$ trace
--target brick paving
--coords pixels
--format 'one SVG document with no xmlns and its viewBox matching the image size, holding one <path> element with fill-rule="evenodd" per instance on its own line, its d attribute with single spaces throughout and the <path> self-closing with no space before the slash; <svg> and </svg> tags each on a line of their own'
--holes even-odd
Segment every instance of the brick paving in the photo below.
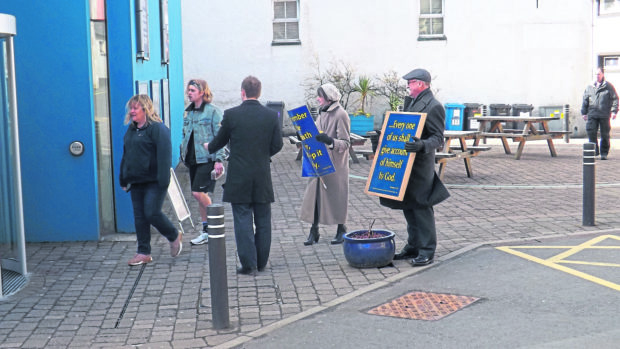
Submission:
<svg viewBox="0 0 620 349">
<path fill-rule="evenodd" d="M 234 274 L 237 264 L 230 206 L 225 203 L 226 239 L 230 327 L 223 330 L 213 330 L 210 291 L 208 245 L 190 246 L 189 240 L 195 236 L 188 221 L 185 225 L 184 250 L 177 259 L 170 258 L 167 241 L 154 231 L 152 243 L 154 263 L 147 265 L 139 278 L 141 267 L 128 267 L 126 261 L 135 254 L 135 236 L 131 234 L 106 235 L 99 242 L 27 243 L 29 282 L 19 293 L 0 300 L 0 348 L 129 348 L 133 347 L 174 348 L 233 347 L 278 325 L 328 308 L 358 292 L 384 286 L 413 270 L 406 261 L 395 261 L 392 267 L 357 269 L 349 266 L 344 258 L 341 245 L 329 245 L 337 226 L 321 226 L 319 243 L 313 246 L 303 246 L 310 224 L 300 222 L 298 215 L 306 180 L 300 177 L 300 162 L 295 161 L 296 147 L 285 142 L 284 150 L 273 158 L 272 171 L 277 200 L 272 207 L 273 237 L 270 261 L 266 269 L 255 277 Z M 436 256 L 439 260 L 470 246 L 487 242 L 606 231 L 620 226 L 620 209 L 617 204 L 620 193 L 620 142 L 614 140 L 608 161 L 597 161 L 596 226 L 582 227 L 582 140 L 573 140 L 568 144 L 556 140 L 557 158 L 552 158 L 544 142 L 527 143 L 521 161 L 503 153 L 501 144 L 490 142 L 492 149 L 473 159 L 474 178 L 467 178 L 461 161 L 449 162 L 444 180 L 453 196 L 435 208 L 439 243 Z M 361 159 L 359 164 L 351 164 L 348 231 L 365 228 L 376 218 L 374 227 L 395 231 L 397 248 L 401 248 L 407 239 L 403 214 L 380 206 L 377 198 L 362 193 L 371 162 Z M 189 191 L 187 170 L 181 166 L 176 170 L 195 221 L 199 222 L 198 208 Z M 222 201 L 219 185 L 214 196 L 216 204 Z M 173 209 L 166 203 L 166 212 L 173 218 Z M 127 304 L 127 299 L 135 284 L 135 291 Z"/>
</svg>

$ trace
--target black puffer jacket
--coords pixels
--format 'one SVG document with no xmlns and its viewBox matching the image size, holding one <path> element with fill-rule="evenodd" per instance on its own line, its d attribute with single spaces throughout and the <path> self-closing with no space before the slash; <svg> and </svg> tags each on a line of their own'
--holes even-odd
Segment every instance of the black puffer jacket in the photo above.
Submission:
<svg viewBox="0 0 620 349">
<path fill-rule="evenodd" d="M 581 111 L 581 115 L 586 115 L 590 118 L 609 118 L 611 113 L 618 113 L 618 96 L 612 84 L 604 80 L 598 87 L 594 86 L 588 86 L 584 93 Z"/>
</svg>

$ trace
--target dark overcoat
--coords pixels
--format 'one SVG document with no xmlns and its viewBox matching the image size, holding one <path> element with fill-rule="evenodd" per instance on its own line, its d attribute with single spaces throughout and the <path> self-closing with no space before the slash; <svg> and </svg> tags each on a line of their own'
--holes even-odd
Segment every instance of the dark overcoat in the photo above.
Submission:
<svg viewBox="0 0 620 349">
<path fill-rule="evenodd" d="M 257 100 L 250 99 L 244 101 L 241 105 L 224 111 L 221 127 L 215 137 L 208 145 L 209 152 L 213 153 L 229 144 L 230 151 L 226 179 L 224 186 L 223 201 L 236 204 L 247 203 L 274 203 L 274 196 L 271 175 L 270 158 L 282 149 L 283 143 L 277 112 L 260 104 Z"/>
<path fill-rule="evenodd" d="M 408 112 L 427 113 L 426 119 L 420 139 L 425 145 L 423 152 L 418 152 L 415 158 L 403 201 L 399 201 L 385 198 L 380 198 L 380 203 L 385 206 L 395 209 L 405 209 L 419 207 L 427 207 L 435 205 L 448 198 L 450 195 L 447 189 L 440 180 L 435 171 L 435 155 L 436 149 L 442 146 L 444 141 L 443 134 L 445 127 L 445 110 L 439 101 L 435 99 L 430 89 L 426 89 L 419 94 L 415 100 L 409 97 L 405 98 L 404 111 Z"/>
</svg>

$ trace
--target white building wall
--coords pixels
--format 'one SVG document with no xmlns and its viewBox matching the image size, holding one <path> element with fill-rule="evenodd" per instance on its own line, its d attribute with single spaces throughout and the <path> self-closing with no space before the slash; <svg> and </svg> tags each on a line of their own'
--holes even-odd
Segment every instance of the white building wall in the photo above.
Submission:
<svg viewBox="0 0 620 349">
<path fill-rule="evenodd" d="M 313 75 L 317 57 L 322 67 L 328 67 L 332 61 L 340 61 L 350 64 L 360 74 L 376 76 L 394 69 L 401 75 L 417 67 L 424 67 L 434 76 L 433 88 L 443 103 L 526 104 L 537 106 L 570 104 L 572 119 L 577 115 L 585 85 L 591 80 L 592 64 L 592 1 L 541 0 L 467 1 L 445 0 L 444 15 L 446 41 L 418 41 L 418 0 L 358 0 L 354 1 L 332 0 L 300 0 L 300 45 L 272 46 L 273 5 L 271 0 L 250 1 L 244 0 L 183 0 L 184 71 L 186 79 L 205 77 L 214 93 L 214 103 L 224 108 L 240 103 L 240 81 L 250 73 L 263 81 L 262 101 L 284 101 L 288 110 L 305 103 L 303 82 Z M 387 105 L 376 98 L 369 110 L 380 115 L 386 110 Z"/>
<path fill-rule="evenodd" d="M 593 43 L 592 56 L 591 58 L 593 62 L 589 77 L 590 83 L 596 79 L 596 71 L 599 56 L 620 56 L 620 41 L 617 36 L 620 32 L 620 13 L 597 15 L 596 8 L 594 8 L 592 25 L 593 23 L 592 39 Z M 607 67 L 605 71 L 605 77 L 616 89 L 620 94 L 620 67 L 611 68 Z M 612 126 L 616 127 L 620 126 L 620 118 L 616 118 L 616 120 L 612 120 Z"/>
</svg>

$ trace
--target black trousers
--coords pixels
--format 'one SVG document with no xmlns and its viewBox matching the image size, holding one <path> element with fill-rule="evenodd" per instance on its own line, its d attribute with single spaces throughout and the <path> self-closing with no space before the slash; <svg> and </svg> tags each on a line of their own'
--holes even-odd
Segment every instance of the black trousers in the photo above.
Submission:
<svg viewBox="0 0 620 349">
<path fill-rule="evenodd" d="M 267 264 L 269 258 L 271 241 L 271 203 L 265 203 L 239 204 L 231 203 L 233 215 L 235 237 L 239 259 L 242 266 L 247 269 L 263 269 Z"/>
<path fill-rule="evenodd" d="M 586 125 L 586 131 L 590 142 L 595 143 L 596 145 L 596 155 L 608 155 L 610 147 L 610 133 L 611 127 L 610 122 L 610 118 L 588 118 Z M 597 139 L 597 134 L 600 127 L 601 140 L 600 141 L 600 148 Z"/>
<path fill-rule="evenodd" d="M 429 207 L 417 208 L 403 210 L 404 216 L 407 222 L 408 242 L 405 248 L 410 251 L 415 255 L 431 258 L 434 258 L 437 243 L 434 213 L 433 206 Z"/>
</svg>

